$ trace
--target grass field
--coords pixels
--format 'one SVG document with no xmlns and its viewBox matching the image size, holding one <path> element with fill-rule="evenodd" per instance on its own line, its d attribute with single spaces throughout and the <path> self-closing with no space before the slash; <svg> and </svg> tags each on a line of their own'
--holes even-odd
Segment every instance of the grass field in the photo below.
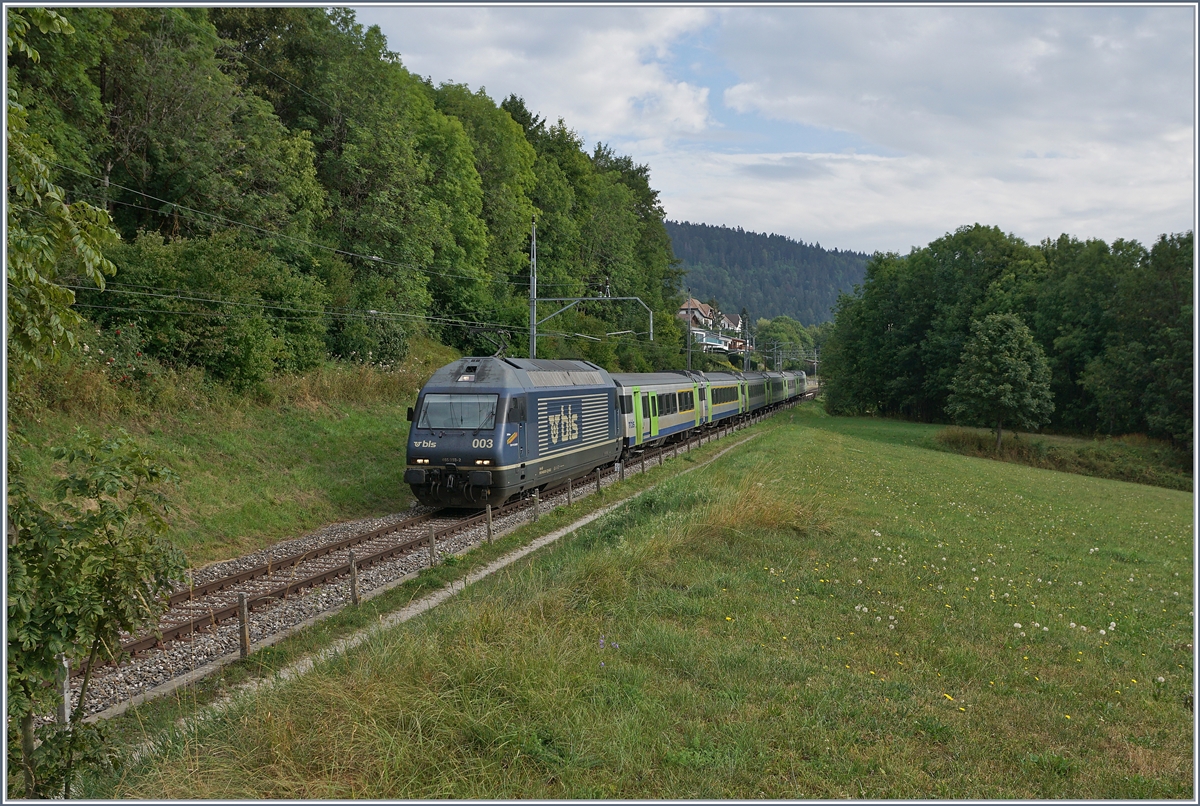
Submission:
<svg viewBox="0 0 1200 806">
<path fill-rule="evenodd" d="M 169 411 L 139 409 L 133 400 L 107 400 L 116 393 L 105 380 L 67 367 L 59 372 L 74 394 L 35 414 L 17 414 L 17 425 L 30 444 L 13 446 L 25 459 L 32 489 L 46 495 L 59 469 L 51 464 L 48 447 L 66 444 L 74 428 L 82 422 L 93 434 L 113 434 L 119 424 L 181 476 L 179 486 L 165 491 L 174 505 L 171 534 L 194 566 L 245 553 L 335 521 L 403 511 L 414 499 L 402 481 L 407 433 L 406 408 L 414 402 L 418 389 L 435 369 L 455 357 L 446 347 L 424 342 L 400 370 L 386 373 L 366 366 L 330 365 L 298 377 L 274 379 L 264 392 L 274 398 L 268 405 L 212 389 Z M 175 389 L 173 398 L 185 397 Z"/>
<path fill-rule="evenodd" d="M 926 448 L 934 426 L 828 417 L 810 405 L 758 427 L 767 433 L 706 469 L 666 482 L 627 507 L 467 590 L 454 600 L 289 683 L 238 700 L 229 710 L 163 735 L 155 755 L 91 784 L 93 795 L 151 798 L 470 798 L 1193 798 L 1192 498 L 1186 493 L 960 456 Z"/>
</svg>

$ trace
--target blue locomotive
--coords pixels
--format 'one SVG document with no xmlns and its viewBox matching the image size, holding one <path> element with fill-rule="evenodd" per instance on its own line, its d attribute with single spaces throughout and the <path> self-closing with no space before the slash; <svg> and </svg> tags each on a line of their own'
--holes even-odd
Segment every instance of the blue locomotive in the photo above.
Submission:
<svg viewBox="0 0 1200 806">
<path fill-rule="evenodd" d="M 410 428 L 404 479 L 420 502 L 437 506 L 482 507 L 587 474 L 646 448 L 682 439 L 700 429 L 755 413 L 803 394 L 808 387 L 804 372 L 735 372 L 707 373 L 679 371 L 637 374 L 611 373 L 588 361 L 488 357 L 459 359 L 434 373 L 409 412 Z"/>
</svg>

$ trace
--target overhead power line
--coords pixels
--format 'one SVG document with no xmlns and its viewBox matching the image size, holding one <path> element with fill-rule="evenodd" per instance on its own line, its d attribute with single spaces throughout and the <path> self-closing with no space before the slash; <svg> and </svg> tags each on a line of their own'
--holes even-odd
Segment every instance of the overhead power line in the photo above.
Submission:
<svg viewBox="0 0 1200 806">
<path fill-rule="evenodd" d="M 520 327 L 507 323 L 462 319 L 451 316 L 428 315 L 364 309 L 299 307 L 179 294 L 160 294 L 116 288 L 110 285 L 103 293 L 120 293 L 143 297 L 173 299 L 236 308 L 253 308 L 272 311 L 275 319 L 298 320 L 326 317 L 366 320 L 419 320 L 447 326 L 480 327 L 515 331 Z M 204 316 L 228 318 L 240 315 L 234 312 L 136 307 L 76 302 L 75 307 L 91 309 L 162 315 Z M 546 335 L 567 338 L 577 337 L 583 334 L 547 330 Z M 637 343 L 644 340 L 637 337 L 645 333 L 633 333 L 634 337 L 610 340 Z M 98 290 L 90 286 L 68 284 L 63 286 L 75 290 Z"/>
</svg>

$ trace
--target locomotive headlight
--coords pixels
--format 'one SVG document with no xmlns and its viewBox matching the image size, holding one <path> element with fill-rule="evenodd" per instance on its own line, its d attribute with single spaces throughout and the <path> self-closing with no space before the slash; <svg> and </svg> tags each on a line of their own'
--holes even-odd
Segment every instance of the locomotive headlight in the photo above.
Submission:
<svg viewBox="0 0 1200 806">
<path fill-rule="evenodd" d="M 430 460 L 426 458 L 415 458 L 415 463 L 420 465 L 421 464 L 428 465 L 430 462 Z"/>
<path fill-rule="evenodd" d="M 484 466 L 492 464 L 491 460 L 483 459 L 479 459 L 474 461 L 477 466 Z"/>
</svg>

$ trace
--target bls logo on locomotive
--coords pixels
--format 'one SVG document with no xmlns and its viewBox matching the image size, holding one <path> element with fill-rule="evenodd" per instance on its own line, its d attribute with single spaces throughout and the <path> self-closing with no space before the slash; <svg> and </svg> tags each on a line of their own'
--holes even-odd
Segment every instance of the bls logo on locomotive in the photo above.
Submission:
<svg viewBox="0 0 1200 806">
<path fill-rule="evenodd" d="M 547 416 L 550 428 L 550 436 L 552 444 L 557 444 L 561 441 L 565 442 L 578 439 L 580 434 L 578 422 L 578 414 L 568 406 L 562 406 L 559 414 L 551 414 Z"/>
</svg>

